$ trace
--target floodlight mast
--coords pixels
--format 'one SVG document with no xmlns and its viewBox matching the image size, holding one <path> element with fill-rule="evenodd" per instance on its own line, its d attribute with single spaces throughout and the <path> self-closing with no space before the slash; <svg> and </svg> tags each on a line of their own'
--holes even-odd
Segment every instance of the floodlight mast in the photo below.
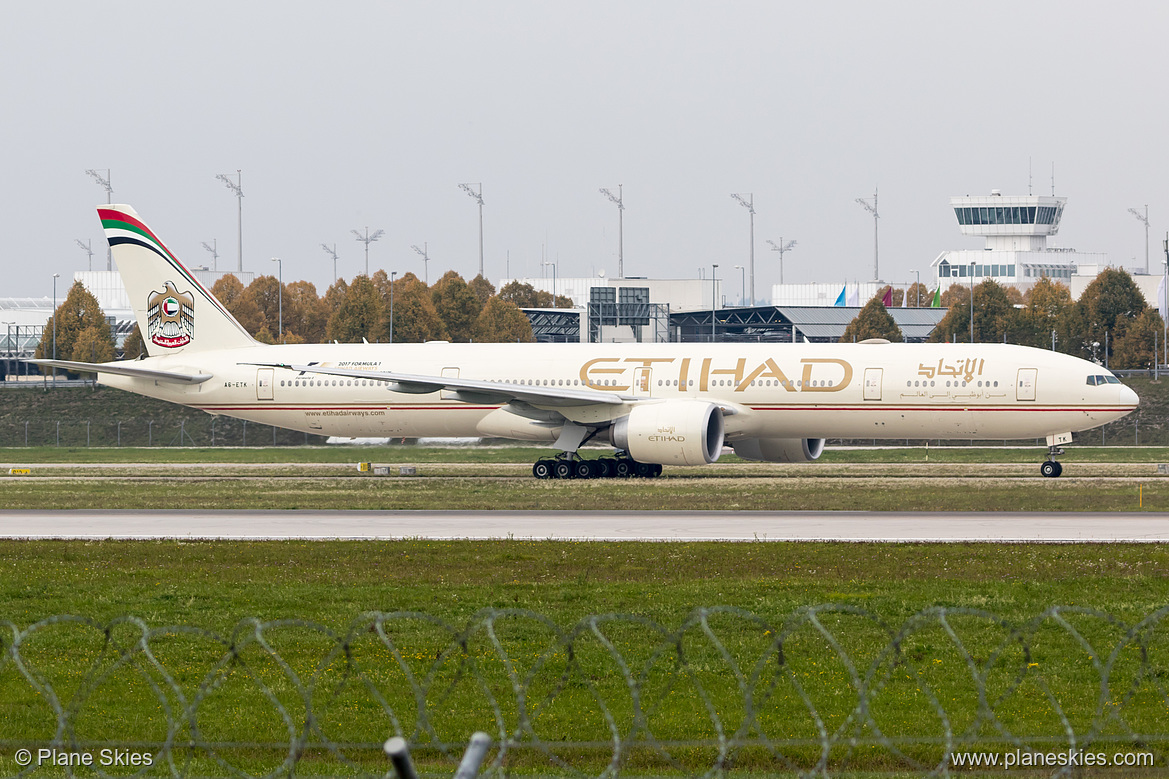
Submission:
<svg viewBox="0 0 1169 779">
<path fill-rule="evenodd" d="M 429 259 L 427 248 L 427 242 L 426 241 L 421 249 L 416 245 L 412 245 L 412 249 L 422 257 L 424 264 L 424 282 L 428 288 L 429 284 L 428 279 L 428 265 Z"/>
<path fill-rule="evenodd" d="M 745 197 L 738 194 L 731 194 L 731 197 L 738 201 L 743 207 L 747 208 L 750 214 L 750 240 L 749 269 L 750 283 L 749 287 L 750 297 L 748 305 L 755 306 L 755 281 L 754 258 L 754 220 L 755 210 L 753 207 L 753 193 L 748 193 Z"/>
<path fill-rule="evenodd" d="M 79 239 L 75 239 L 76 244 L 87 252 L 89 260 L 88 262 L 89 270 L 92 271 L 92 262 L 93 252 L 91 248 L 91 240 L 87 240 L 84 244 Z"/>
<path fill-rule="evenodd" d="M 1148 206 L 1147 203 L 1144 207 L 1144 212 L 1143 216 L 1136 208 L 1128 208 L 1129 212 L 1140 221 L 1145 224 L 1146 252 L 1145 273 L 1148 274 L 1150 269 L 1149 260 L 1149 229 Z"/>
<path fill-rule="evenodd" d="M 624 279 L 623 268 L 623 213 L 624 209 L 623 202 L 623 185 L 619 184 L 619 191 L 617 196 L 614 196 L 608 188 L 602 188 L 598 191 L 603 194 L 610 200 L 617 205 L 619 214 L 619 242 L 618 265 L 618 278 Z"/>
<path fill-rule="evenodd" d="M 878 251 L 879 244 L 878 239 L 878 221 L 879 217 L 878 208 L 878 191 L 875 187 L 872 205 L 865 199 L 857 197 L 856 202 L 861 205 L 874 216 L 874 270 L 873 281 L 879 280 Z"/>
<path fill-rule="evenodd" d="M 212 270 L 217 272 L 217 261 L 218 257 L 217 246 L 217 239 L 213 239 L 213 244 L 209 246 L 206 242 L 202 242 L 203 248 L 212 254 L 213 263 Z"/>
<path fill-rule="evenodd" d="M 238 250 L 237 271 L 242 273 L 242 200 L 244 196 L 242 189 L 242 171 L 237 168 L 237 182 L 232 182 L 228 174 L 217 174 L 216 178 L 224 182 L 227 187 L 237 196 L 238 204 L 238 215 L 237 219 L 238 235 Z"/>
<path fill-rule="evenodd" d="M 105 177 L 103 177 L 95 170 L 90 169 L 85 172 L 92 177 L 93 179 L 107 191 L 107 204 L 112 204 L 112 199 L 111 170 L 107 169 Z M 107 271 L 112 271 L 112 247 L 107 246 Z"/>
<path fill-rule="evenodd" d="M 458 186 L 465 191 L 471 197 L 477 201 L 479 208 L 479 276 L 484 276 L 483 228 L 483 209 L 484 201 L 482 195 L 482 183 L 476 183 L 474 184 L 462 183 Z M 477 186 L 477 190 L 471 188 Z"/>
<path fill-rule="evenodd" d="M 351 232 L 357 239 L 365 244 L 365 274 L 368 279 L 369 276 L 369 267 L 368 258 L 369 244 L 376 241 L 384 234 L 384 230 L 378 229 L 371 236 L 368 226 L 366 226 L 364 235 L 353 228 Z"/>
<path fill-rule="evenodd" d="M 779 252 L 779 283 L 783 285 L 783 256 L 785 252 L 789 251 L 796 246 L 797 241 L 793 239 L 785 243 L 782 236 L 778 244 L 768 238 L 767 243 L 771 246 L 773 251 Z"/>
<path fill-rule="evenodd" d="M 334 282 L 335 284 L 338 278 L 337 273 L 337 265 L 338 255 L 336 251 L 336 243 L 331 248 L 323 242 L 320 247 L 331 256 L 333 261 L 334 277 Z"/>
</svg>

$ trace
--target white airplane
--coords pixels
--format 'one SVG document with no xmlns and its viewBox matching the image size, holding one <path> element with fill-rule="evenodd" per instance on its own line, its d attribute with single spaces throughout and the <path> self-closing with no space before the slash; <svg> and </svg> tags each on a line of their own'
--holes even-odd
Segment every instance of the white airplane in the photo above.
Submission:
<svg viewBox="0 0 1169 779">
<path fill-rule="evenodd" d="M 143 359 L 99 364 L 59 360 L 33 360 L 40 365 L 97 373 L 102 384 L 218 414 L 325 436 L 484 436 L 550 444 L 560 452 L 533 464 L 537 478 L 586 478 L 660 474 L 663 465 L 699 465 L 716 462 L 726 444 L 746 460 L 801 463 L 819 458 L 826 438 L 895 439 L 1047 439 L 1048 453 L 1040 472 L 1054 478 L 1063 471 L 1057 457 L 1075 433 L 1119 419 L 1136 409 L 1139 397 L 1108 371 L 1091 362 L 1051 351 L 1001 344 L 762 344 L 702 343 L 634 344 L 338 344 L 268 345 L 256 342 L 127 205 L 110 205 L 97 208 L 150 355 Z M 592 439 L 607 440 L 619 451 L 613 456 L 584 459 L 578 449 Z"/>
</svg>

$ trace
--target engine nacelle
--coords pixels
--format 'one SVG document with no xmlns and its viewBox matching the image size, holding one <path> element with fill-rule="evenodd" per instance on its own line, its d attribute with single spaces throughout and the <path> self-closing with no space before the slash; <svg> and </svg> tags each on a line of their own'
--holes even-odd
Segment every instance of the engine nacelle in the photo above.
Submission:
<svg viewBox="0 0 1169 779">
<path fill-rule="evenodd" d="M 647 403 L 635 406 L 629 415 L 615 421 L 609 435 L 613 444 L 629 453 L 632 458 L 643 463 L 683 465 L 701 465 L 715 462 L 721 454 L 724 437 L 724 424 L 721 410 L 717 405 L 697 400 L 675 400 L 656 403 Z"/>
<path fill-rule="evenodd" d="M 818 459 L 824 449 L 825 439 L 797 439 L 754 438 L 735 441 L 731 444 L 737 456 L 746 460 L 773 462 L 809 462 Z"/>
</svg>

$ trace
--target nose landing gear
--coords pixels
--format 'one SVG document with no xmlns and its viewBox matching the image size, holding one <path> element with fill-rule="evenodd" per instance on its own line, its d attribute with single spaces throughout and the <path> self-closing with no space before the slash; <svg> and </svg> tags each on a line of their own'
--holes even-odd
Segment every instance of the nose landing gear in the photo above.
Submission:
<svg viewBox="0 0 1169 779">
<path fill-rule="evenodd" d="M 1047 461 L 1042 463 L 1040 469 L 1041 473 L 1044 477 L 1057 478 L 1062 474 L 1062 464 L 1055 459 L 1056 457 L 1064 454 L 1064 450 L 1057 445 L 1050 445 L 1048 449 Z"/>
</svg>

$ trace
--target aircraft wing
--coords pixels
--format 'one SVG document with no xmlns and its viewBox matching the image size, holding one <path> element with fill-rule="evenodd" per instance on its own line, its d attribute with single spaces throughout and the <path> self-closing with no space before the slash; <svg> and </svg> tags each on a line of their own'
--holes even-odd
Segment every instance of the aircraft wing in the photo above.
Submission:
<svg viewBox="0 0 1169 779">
<path fill-rule="evenodd" d="M 100 364 L 72 361 L 45 359 L 30 359 L 25 362 L 77 372 L 111 374 L 171 383 L 192 384 L 199 384 L 212 378 L 212 374 L 190 374 L 134 367 L 134 361 L 126 361 Z"/>
<path fill-rule="evenodd" d="M 301 365 L 277 363 L 243 363 L 263 367 L 283 368 L 290 371 L 383 381 L 392 384 L 395 391 L 412 394 L 426 394 L 442 390 L 455 392 L 455 399 L 471 403 L 503 403 L 515 400 L 538 406 L 552 406 L 619 405 L 637 400 L 636 398 L 585 388 L 551 387 L 535 386 L 453 377 L 416 375 L 403 373 L 332 368 L 318 365 Z"/>
</svg>

